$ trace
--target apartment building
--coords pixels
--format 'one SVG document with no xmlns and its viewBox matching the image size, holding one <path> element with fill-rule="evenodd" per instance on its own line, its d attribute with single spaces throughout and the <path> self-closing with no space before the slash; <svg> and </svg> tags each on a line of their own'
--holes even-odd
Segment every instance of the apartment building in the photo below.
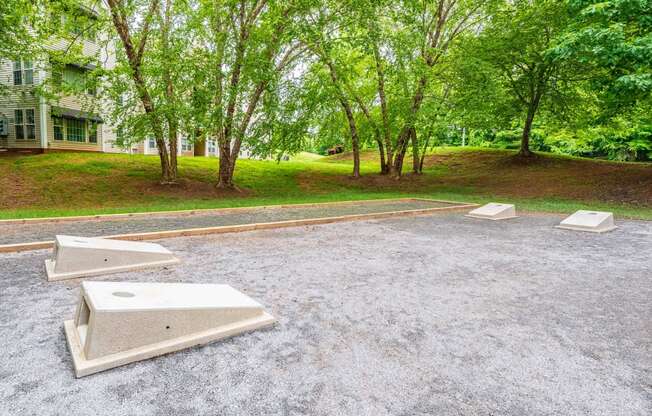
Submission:
<svg viewBox="0 0 652 416">
<path fill-rule="evenodd" d="M 46 80 L 67 83 L 83 80 L 86 73 L 94 68 L 93 64 L 68 64 L 61 68 L 52 65 L 50 54 L 68 49 L 72 42 L 81 46 L 82 55 L 109 68 L 116 64 L 113 51 L 107 47 L 101 48 L 96 34 L 92 29 L 81 32 L 80 28 L 89 26 L 70 24 L 71 35 L 49 40 L 46 48 L 47 52 L 32 61 L 27 60 L 11 61 L 0 58 L 0 82 L 6 87 L 6 94 L 0 95 L 0 148 L 12 150 L 36 151 L 67 150 L 103 152 L 107 144 L 115 141 L 115 133 L 113 127 L 108 124 L 100 111 L 95 112 L 85 111 L 89 107 L 88 103 L 96 103 L 91 108 L 101 108 L 101 91 L 90 89 L 74 95 L 64 95 L 48 100 L 42 95 L 37 94 L 37 88 L 45 86 Z M 80 3 L 77 9 L 55 16 L 63 22 L 83 18 L 86 23 L 98 18 L 101 5 L 86 6 Z"/>
</svg>

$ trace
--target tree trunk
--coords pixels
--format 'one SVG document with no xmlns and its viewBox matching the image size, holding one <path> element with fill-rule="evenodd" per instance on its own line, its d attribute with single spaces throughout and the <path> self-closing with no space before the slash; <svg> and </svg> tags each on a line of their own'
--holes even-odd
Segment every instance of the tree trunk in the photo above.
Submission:
<svg viewBox="0 0 652 416">
<path fill-rule="evenodd" d="M 156 138 L 157 147 L 159 154 L 160 161 L 161 167 L 161 184 L 169 184 L 171 176 L 169 159 L 165 141 L 159 138 Z"/>
<path fill-rule="evenodd" d="M 403 161 L 409 142 L 413 133 L 415 120 L 424 98 L 424 93 L 427 83 L 427 78 L 423 75 L 419 80 L 415 93 L 412 99 L 411 107 L 403 127 L 397 139 L 397 146 L 394 163 L 392 164 L 390 173 L 396 178 L 401 177 Z"/>
<path fill-rule="evenodd" d="M 385 90 L 385 76 L 378 44 L 374 41 L 374 56 L 377 78 L 377 86 L 380 104 L 382 123 L 383 138 L 385 142 L 384 150 L 381 142 L 379 140 L 379 150 L 382 152 L 380 161 L 381 165 L 381 174 L 390 174 L 392 170 L 391 164 L 394 156 L 392 147 L 390 127 Z M 386 150 L 386 158 L 384 153 Z"/>
<path fill-rule="evenodd" d="M 177 179 L 177 165 L 178 143 L 178 135 L 176 122 L 173 121 L 169 126 L 169 153 L 170 177 L 168 178 L 170 183 L 175 183 Z"/>
<path fill-rule="evenodd" d="M 356 94 L 353 94 L 355 99 L 363 113 L 369 122 L 373 127 L 375 140 L 378 146 L 379 155 L 380 159 L 380 174 L 383 175 L 388 173 L 389 169 L 385 155 L 385 148 L 383 142 L 382 135 L 380 129 L 376 123 L 373 119 L 367 107 L 360 97 Z"/>
<path fill-rule="evenodd" d="M 378 148 L 380 160 L 380 169 L 381 167 L 380 173 L 381 175 L 385 175 L 389 173 L 389 167 L 385 157 L 385 151 L 383 143 L 381 139 L 377 139 Z"/>
<path fill-rule="evenodd" d="M 233 172 L 231 168 L 230 151 L 230 147 L 229 142 L 224 140 L 220 140 L 219 146 L 220 148 L 219 163 L 218 180 L 217 187 L 221 189 L 234 189 L 233 178 Z"/>
<path fill-rule="evenodd" d="M 177 179 L 177 156 L 178 124 L 176 116 L 167 112 L 166 117 L 168 125 L 169 165 L 167 183 L 175 183 Z M 165 4 L 162 32 L 163 51 L 168 53 L 169 47 L 169 35 L 171 24 L 171 14 L 172 0 L 167 0 Z M 175 101 L 175 91 L 169 66 L 165 65 L 163 69 L 163 75 L 166 86 L 165 95 L 168 105 L 174 107 Z"/>
<path fill-rule="evenodd" d="M 523 130 L 522 135 L 520 150 L 518 154 L 523 157 L 529 157 L 533 155 L 529 148 L 529 144 L 531 129 L 536 109 L 533 105 L 529 106 Z"/>
<path fill-rule="evenodd" d="M 360 157 L 359 142 L 356 133 L 356 138 L 352 141 L 353 161 L 354 161 L 353 170 L 352 174 L 354 178 L 359 178 L 360 176 Z"/>
<path fill-rule="evenodd" d="M 397 147 L 395 150 L 394 159 L 390 166 L 390 174 L 394 177 L 398 179 L 402 174 L 402 170 L 404 158 L 413 132 L 414 127 L 404 128 L 399 135 L 397 142 Z"/>
<path fill-rule="evenodd" d="M 353 169 L 352 176 L 356 178 L 360 177 L 360 166 L 359 143 L 359 139 L 356 124 L 351 105 L 348 98 L 345 95 L 342 89 L 337 72 L 333 63 L 328 55 L 324 52 L 322 56 L 322 59 L 328 68 L 330 77 L 333 85 L 337 93 L 340 104 L 347 119 L 350 131 L 353 157 Z"/>
<path fill-rule="evenodd" d="M 341 104 L 345 113 L 349 126 L 351 137 L 352 148 L 353 158 L 353 170 L 352 175 L 355 179 L 360 177 L 360 156 L 359 139 L 356 125 L 352 110 L 349 104 L 345 99 L 341 99 Z"/>
<path fill-rule="evenodd" d="M 419 172 L 423 173 L 423 168 L 425 156 L 428 149 L 431 136 L 430 130 L 429 132 L 428 130 L 426 137 L 426 139 L 424 143 L 424 146 L 421 152 L 419 164 Z"/>
<path fill-rule="evenodd" d="M 249 36 L 249 28 L 245 21 L 245 2 L 241 2 L 239 12 L 240 28 L 237 42 L 235 46 L 235 55 L 233 67 L 229 83 L 229 92 L 223 129 L 218 133 L 221 137 L 218 140 L 220 149 L 218 179 L 217 187 L 223 189 L 234 189 L 231 155 L 231 143 L 233 138 L 234 126 L 234 119 L 236 110 L 238 94 L 237 93 L 239 86 L 244 57 Z"/>
<path fill-rule="evenodd" d="M 417 137 L 416 132 L 416 130 L 413 130 L 412 137 L 412 145 L 413 167 L 413 173 L 417 174 L 421 174 L 420 165 L 419 150 Z"/>
</svg>

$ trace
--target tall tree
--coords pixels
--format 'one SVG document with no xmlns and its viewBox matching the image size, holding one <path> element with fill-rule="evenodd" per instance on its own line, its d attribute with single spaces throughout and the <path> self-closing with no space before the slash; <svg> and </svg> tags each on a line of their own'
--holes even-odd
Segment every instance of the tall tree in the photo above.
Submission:
<svg viewBox="0 0 652 416">
<path fill-rule="evenodd" d="M 360 176 L 360 139 L 358 123 L 355 116 L 355 102 L 360 100 L 357 94 L 353 89 L 350 81 L 351 75 L 356 71 L 352 61 L 356 52 L 354 47 L 349 40 L 352 28 L 348 15 L 339 11 L 340 2 L 319 2 L 310 12 L 305 15 L 305 22 L 301 29 L 301 40 L 317 59 L 318 71 L 322 66 L 327 74 L 328 84 L 331 88 L 333 98 L 337 101 L 345 118 L 348 127 L 353 159 L 353 170 L 352 175 L 355 179 Z"/>
<path fill-rule="evenodd" d="M 376 123 L 382 133 L 387 169 L 392 176 L 398 177 L 402 174 L 403 160 L 411 143 L 417 141 L 416 128 L 421 108 L 427 99 L 426 94 L 429 84 L 440 74 L 439 70 L 458 37 L 477 25 L 484 18 L 484 10 L 491 1 L 439 0 L 433 2 L 391 1 L 355 2 L 355 10 L 365 29 L 365 34 L 361 38 L 373 64 L 371 68 L 375 78 L 376 92 L 372 102 L 378 103 L 380 120 Z"/>
<path fill-rule="evenodd" d="M 122 102 L 118 102 L 118 110 L 124 118 L 132 117 L 132 124 L 144 128 L 142 121 L 146 122 L 148 128 L 143 129 L 154 135 L 160 160 L 162 183 L 167 184 L 175 183 L 177 179 L 177 116 L 174 111 L 175 91 L 171 83 L 171 71 L 176 71 L 179 67 L 173 67 L 177 56 L 172 52 L 169 38 L 172 27 L 172 16 L 175 0 L 150 0 L 129 1 L 119 0 L 107 0 L 113 25 L 122 46 L 122 53 L 117 54 L 119 58 L 124 57 L 122 62 L 118 62 L 114 78 L 118 78 L 122 75 L 130 79 L 132 88 L 115 92 L 122 99 L 136 96 L 144 113 L 144 121 L 140 116 L 140 111 L 134 111 Z M 115 80 L 114 86 L 125 85 Z"/>
<path fill-rule="evenodd" d="M 259 0 L 200 0 L 194 27 L 200 34 L 196 43 L 193 56 L 195 67 L 196 87 L 193 92 L 199 111 L 206 114 L 201 124 L 208 135 L 217 138 L 219 154 L 218 188 L 231 189 L 235 187 L 233 177 L 237 160 L 243 144 L 251 132 L 252 126 L 266 116 L 260 109 L 265 95 L 273 89 L 282 73 L 288 69 L 302 51 L 298 42 L 294 41 L 289 30 L 293 16 L 301 6 L 299 1 Z"/>
<path fill-rule="evenodd" d="M 493 14 L 478 36 L 468 37 L 463 54 L 459 55 L 461 76 L 458 91 L 465 88 L 475 97 L 468 102 L 486 112 L 503 112 L 502 118 L 519 117 L 523 120 L 519 156 L 531 157 L 530 140 L 534 119 L 543 107 L 551 112 L 561 114 L 571 108 L 570 103 L 577 98 L 576 86 L 590 77 L 577 62 L 562 61 L 550 53 L 569 22 L 568 9 L 554 0 L 515 0 L 504 2 Z M 487 93 L 477 94 L 474 88 L 483 88 Z"/>
</svg>

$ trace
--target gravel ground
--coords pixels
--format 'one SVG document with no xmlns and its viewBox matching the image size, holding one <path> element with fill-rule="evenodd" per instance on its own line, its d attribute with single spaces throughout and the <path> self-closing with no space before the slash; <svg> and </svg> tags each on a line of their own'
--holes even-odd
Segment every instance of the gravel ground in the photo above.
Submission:
<svg viewBox="0 0 652 416">
<path fill-rule="evenodd" d="M 244 210 L 216 212 L 198 212 L 192 215 L 155 215 L 143 217 L 121 218 L 110 220 L 86 220 L 71 222 L 4 225 L 0 224 L 0 245 L 53 240 L 56 234 L 84 236 L 88 237 L 194 228 L 235 225 L 277 221 L 327 217 L 354 214 L 376 213 L 403 210 L 410 210 L 450 206 L 450 204 L 435 201 L 413 200 L 395 201 L 374 201 L 287 208 L 253 208 Z"/>
<path fill-rule="evenodd" d="M 227 283 L 261 301 L 280 322 L 274 327 L 75 380 L 61 322 L 73 317 L 80 281 L 46 283 L 42 264 L 49 252 L 40 251 L 0 255 L 0 415 L 13 415 L 563 415 L 649 415 L 652 411 L 652 222 L 620 221 L 617 231 L 601 235 L 553 229 L 560 216 L 528 216 L 501 222 L 474 220 L 451 212 L 426 216 L 161 240 L 185 261 L 177 267 L 113 275 L 95 280 Z"/>
</svg>

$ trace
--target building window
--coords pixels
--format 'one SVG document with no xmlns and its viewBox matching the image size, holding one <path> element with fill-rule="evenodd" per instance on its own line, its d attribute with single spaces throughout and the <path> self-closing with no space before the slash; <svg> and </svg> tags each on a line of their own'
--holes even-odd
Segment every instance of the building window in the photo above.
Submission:
<svg viewBox="0 0 652 416">
<path fill-rule="evenodd" d="M 186 138 L 183 138 L 181 144 L 181 150 L 184 151 L 192 151 L 193 147 L 191 142 Z"/>
<path fill-rule="evenodd" d="M 15 114 L 15 122 L 14 120 L 15 128 L 15 132 L 16 140 L 24 140 L 24 124 L 23 111 L 21 110 L 14 110 Z"/>
<path fill-rule="evenodd" d="M 213 154 L 217 153 L 216 143 L 214 139 L 209 139 L 208 141 L 207 139 L 208 152 L 209 154 Z"/>
<path fill-rule="evenodd" d="M 34 109 L 25 109 L 25 127 L 26 139 L 31 140 L 35 140 L 36 136 L 35 135 L 35 114 Z"/>
<path fill-rule="evenodd" d="M 60 117 L 52 117 L 53 121 L 54 139 L 60 141 L 64 140 L 64 119 Z"/>
<path fill-rule="evenodd" d="M 99 123 L 96 121 L 80 119 L 67 118 L 53 115 L 52 118 L 53 126 L 54 140 L 59 141 L 67 141 L 80 143 L 97 144 L 98 142 L 98 135 Z M 122 144 L 119 141 L 121 137 L 118 137 L 118 145 Z"/>
<path fill-rule="evenodd" d="M 33 63 L 30 61 L 15 61 L 13 65 L 13 69 L 14 85 L 33 85 Z"/>
<path fill-rule="evenodd" d="M 71 119 L 66 119 L 66 140 L 76 142 L 85 142 L 85 123 L 83 120 Z"/>
<path fill-rule="evenodd" d="M 152 137 L 151 136 L 148 140 L 148 147 L 151 149 L 155 149 L 157 148 L 157 144 L 155 139 Z"/>
<path fill-rule="evenodd" d="M 93 121 L 89 121 L 88 126 L 88 139 L 89 143 L 97 143 L 97 127 L 98 127 L 97 123 Z"/>
<path fill-rule="evenodd" d="M 16 109 L 14 111 L 15 121 L 14 119 L 15 128 L 16 140 L 35 140 L 35 114 L 34 109 Z"/>
<path fill-rule="evenodd" d="M 4 137 L 8 136 L 9 132 L 9 126 L 8 119 L 4 115 L 0 114 L 0 137 Z"/>
</svg>

